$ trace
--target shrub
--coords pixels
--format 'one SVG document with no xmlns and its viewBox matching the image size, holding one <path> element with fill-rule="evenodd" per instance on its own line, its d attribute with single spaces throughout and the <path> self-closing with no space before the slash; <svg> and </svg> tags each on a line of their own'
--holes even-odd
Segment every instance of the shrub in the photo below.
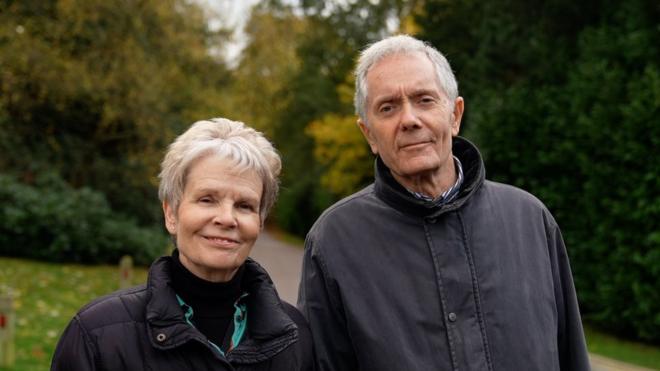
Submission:
<svg viewBox="0 0 660 371">
<path fill-rule="evenodd" d="M 560 64 L 564 72 L 561 79 L 537 80 L 529 76 L 542 75 L 541 62 L 529 65 L 527 75 L 519 74 L 519 81 L 500 88 L 490 88 L 485 84 L 472 101 L 470 133 L 484 154 L 490 178 L 519 186 L 535 194 L 546 203 L 561 226 L 568 250 L 584 319 L 610 332 L 651 342 L 660 343 L 660 230 L 657 223 L 660 218 L 660 157 L 657 149 L 660 145 L 660 72 L 656 15 L 644 0 L 617 3 L 612 14 L 601 23 L 581 29 L 576 36 L 575 57 Z"/>
<path fill-rule="evenodd" d="M 137 264 L 147 265 L 164 251 L 167 245 L 167 238 L 159 228 L 139 226 L 136 221 L 113 212 L 103 194 L 88 188 L 73 189 L 67 185 L 56 175 L 48 174 L 38 177 L 32 185 L 22 183 L 12 176 L 0 173 L 0 254 L 10 256 L 23 257 L 56 262 L 102 263 L 114 263 L 123 255 L 128 254 L 133 256 Z"/>
</svg>

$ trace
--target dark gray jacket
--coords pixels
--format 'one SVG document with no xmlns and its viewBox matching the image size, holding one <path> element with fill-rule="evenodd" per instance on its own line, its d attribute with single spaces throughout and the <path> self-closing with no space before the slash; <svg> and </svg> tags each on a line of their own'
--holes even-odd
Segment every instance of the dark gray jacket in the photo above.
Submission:
<svg viewBox="0 0 660 371">
<path fill-rule="evenodd" d="M 148 285 L 122 291 L 97 299 L 80 310 L 68 326 L 61 338 L 54 355 L 51 370 L 81 371 L 86 370 L 259 370 L 313 370 L 313 352 L 311 337 L 306 321 L 295 308 L 279 299 L 268 275 L 257 263 L 249 259 L 245 263 L 242 284 L 248 294 L 245 298 L 247 306 L 247 333 L 238 345 L 224 356 L 219 353 L 198 330 L 186 322 L 183 311 L 170 285 L 170 266 L 172 257 L 167 256 L 158 260 L 150 267 Z"/>
<path fill-rule="evenodd" d="M 463 165 L 465 180 L 457 198 L 448 204 L 430 208 L 414 198 L 395 181 L 381 160 L 377 160 L 375 183 L 329 208 L 314 225 L 307 237 L 298 305 L 310 323 L 320 370 L 496 370 L 507 371 L 588 370 L 589 366 L 578 306 L 567 255 L 558 226 L 545 206 L 530 194 L 513 187 L 484 180 L 485 170 L 478 150 L 466 140 L 455 137 L 453 151 Z"/>
</svg>

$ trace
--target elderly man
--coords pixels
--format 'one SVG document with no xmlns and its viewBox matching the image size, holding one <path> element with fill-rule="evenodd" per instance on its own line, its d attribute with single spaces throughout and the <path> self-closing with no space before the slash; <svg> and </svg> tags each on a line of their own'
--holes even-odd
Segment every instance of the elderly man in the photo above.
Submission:
<svg viewBox="0 0 660 371">
<path fill-rule="evenodd" d="M 578 306 L 569 264 L 559 227 L 546 207 L 532 195 L 514 187 L 485 180 L 484 164 L 475 145 L 458 136 L 465 101 L 458 94 L 456 80 L 446 59 L 431 46 L 409 36 L 394 36 L 373 44 L 361 54 L 356 71 L 355 103 L 359 126 L 376 157 L 374 184 L 334 204 L 318 219 L 306 238 L 299 306 L 311 324 L 320 370 L 589 370 L 589 366 Z"/>
</svg>

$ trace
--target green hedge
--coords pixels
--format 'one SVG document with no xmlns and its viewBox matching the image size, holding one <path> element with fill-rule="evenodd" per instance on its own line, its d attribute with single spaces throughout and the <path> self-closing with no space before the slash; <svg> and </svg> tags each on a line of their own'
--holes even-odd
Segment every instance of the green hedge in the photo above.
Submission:
<svg viewBox="0 0 660 371">
<path fill-rule="evenodd" d="M 657 29 L 660 12 L 657 3 L 645 0 L 585 3 L 550 1 L 540 9 L 547 16 L 536 19 L 524 14 L 537 14 L 536 3 L 498 0 L 499 7 L 489 2 L 482 19 L 468 21 L 483 28 L 471 29 L 474 39 L 454 46 L 455 51 L 468 50 L 474 44 L 478 50 L 466 56 L 456 55 L 459 78 L 464 77 L 468 125 L 465 134 L 476 142 L 484 155 L 489 178 L 518 186 L 535 194 L 551 209 L 562 230 L 567 246 L 583 317 L 588 322 L 617 335 L 660 344 L 660 150 L 660 34 Z M 432 41 L 442 49 L 443 44 L 453 40 L 429 33 Z M 459 8 L 466 17 L 479 7 L 477 1 L 469 1 L 475 8 Z M 440 22 L 425 26 L 433 33 Z M 451 6 L 464 7 L 463 1 Z"/>
<path fill-rule="evenodd" d="M 0 255 L 22 257 L 58 262 L 103 263 L 116 263 L 123 254 L 133 255 L 135 263 L 145 265 L 150 263 L 165 251 L 168 240 L 162 229 L 137 226 L 136 221 L 113 212 L 103 194 L 88 188 L 72 189 L 58 177 L 52 174 L 42 175 L 30 185 L 19 182 L 15 177 L 0 173 Z"/>
</svg>

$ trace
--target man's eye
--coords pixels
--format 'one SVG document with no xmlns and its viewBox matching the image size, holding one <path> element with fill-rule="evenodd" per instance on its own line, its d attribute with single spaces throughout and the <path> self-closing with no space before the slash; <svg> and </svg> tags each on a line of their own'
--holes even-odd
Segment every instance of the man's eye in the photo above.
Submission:
<svg viewBox="0 0 660 371">
<path fill-rule="evenodd" d="M 392 111 L 394 109 L 393 105 L 389 104 L 385 104 L 387 105 L 382 105 L 379 110 L 379 112 L 383 113 L 387 113 Z"/>
<path fill-rule="evenodd" d="M 432 97 L 424 96 L 419 99 L 419 102 L 423 104 L 429 104 L 434 102 L 434 99 Z"/>
<path fill-rule="evenodd" d="M 207 197 L 201 197 L 198 201 L 201 203 L 212 203 L 213 201 L 214 200 L 210 197 L 206 196 Z"/>
</svg>

